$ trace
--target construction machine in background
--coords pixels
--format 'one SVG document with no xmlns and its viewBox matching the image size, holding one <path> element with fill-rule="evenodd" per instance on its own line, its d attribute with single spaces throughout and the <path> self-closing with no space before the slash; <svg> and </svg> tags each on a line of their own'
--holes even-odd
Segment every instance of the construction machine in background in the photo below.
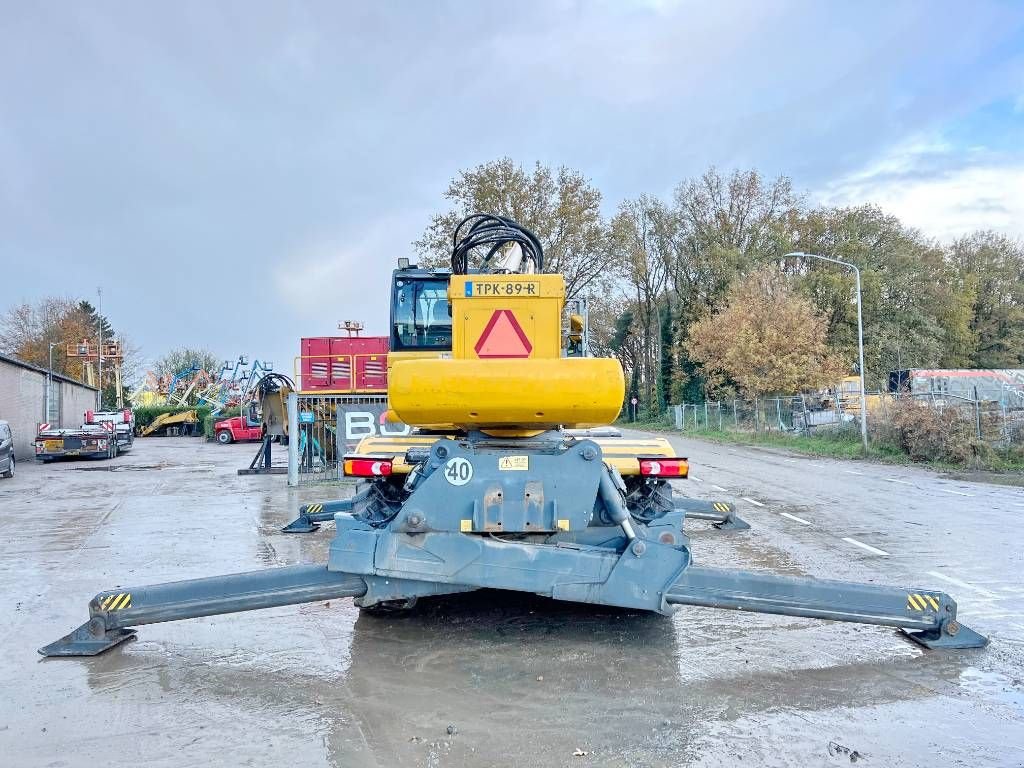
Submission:
<svg viewBox="0 0 1024 768">
<path fill-rule="evenodd" d="M 885 586 L 697 566 L 683 525 L 687 514 L 659 492 L 659 503 L 640 503 L 664 481 L 688 475 L 688 460 L 675 454 L 615 455 L 610 447 L 579 431 L 606 425 L 617 417 L 625 394 L 622 368 L 615 359 L 562 356 L 560 332 L 565 289 L 561 275 L 543 273 L 543 250 L 535 235 L 505 218 L 478 215 L 465 220 L 455 232 L 447 297 L 451 303 L 452 347 L 450 357 L 396 360 L 390 369 L 390 406 L 402 421 L 422 429 L 421 438 L 402 455 L 360 453 L 344 458 L 345 474 L 370 481 L 404 473 L 401 483 L 368 485 L 360 501 L 334 515 L 336 532 L 325 562 L 102 592 L 90 601 L 88 622 L 39 651 L 46 656 L 96 655 L 134 636 L 138 625 L 351 596 L 362 609 L 407 606 L 424 596 L 454 594 L 486 588 L 527 592 L 562 600 L 670 614 L 692 605 L 898 627 L 928 648 L 978 648 L 988 640 L 957 621 L 957 604 L 946 593 L 928 588 Z M 433 437 L 426 433 L 439 424 L 453 430 Z M 635 467 L 631 490 L 622 470 Z"/>
<path fill-rule="evenodd" d="M 180 412 L 159 414 L 152 422 L 141 429 L 139 433 L 142 437 L 160 434 L 165 435 L 192 435 L 195 431 L 199 422 L 198 412 L 194 409 Z"/>
</svg>

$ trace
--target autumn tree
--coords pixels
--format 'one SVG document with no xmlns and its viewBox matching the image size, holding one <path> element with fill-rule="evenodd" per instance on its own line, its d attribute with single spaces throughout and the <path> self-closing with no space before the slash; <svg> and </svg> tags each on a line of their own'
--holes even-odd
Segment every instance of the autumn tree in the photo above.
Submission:
<svg viewBox="0 0 1024 768">
<path fill-rule="evenodd" d="M 52 359 L 54 372 L 84 381 L 86 360 L 66 357 L 67 346 L 86 338 L 94 345 L 98 344 L 101 330 L 104 341 L 119 341 L 124 357 L 121 365 L 122 377 L 122 399 L 128 399 L 128 386 L 134 379 L 139 367 L 139 351 L 126 336 L 115 331 L 107 317 L 103 315 L 87 300 L 76 300 L 65 297 L 46 297 L 33 304 L 23 303 L 10 308 L 0 319 L 0 334 L 3 340 L 3 351 L 25 361 L 47 369 Z M 112 366 L 104 365 L 102 387 L 102 407 L 113 407 L 117 401 L 116 382 Z"/>
<path fill-rule="evenodd" d="M 581 173 L 565 167 L 551 168 L 537 163 L 529 170 L 506 157 L 461 171 L 450 183 L 444 197 L 453 205 L 447 212 L 435 215 L 420 239 L 412 243 L 427 265 L 446 266 L 450 260 L 453 232 L 462 218 L 473 213 L 491 213 L 511 218 L 534 232 L 544 246 L 545 272 L 560 273 L 565 277 L 567 297 L 572 298 L 592 293 L 603 286 L 611 259 L 608 247 L 606 227 L 600 213 L 601 193 Z"/>
<path fill-rule="evenodd" d="M 755 398 L 771 393 L 792 393 L 833 383 L 842 376 L 843 366 L 826 344 L 826 319 L 816 311 L 810 301 L 794 292 L 787 277 L 776 267 L 765 266 L 736 282 L 728 292 L 724 309 L 716 314 L 707 316 L 691 326 L 687 346 L 690 356 L 700 363 L 711 389 L 731 381 L 746 395 Z"/>
</svg>

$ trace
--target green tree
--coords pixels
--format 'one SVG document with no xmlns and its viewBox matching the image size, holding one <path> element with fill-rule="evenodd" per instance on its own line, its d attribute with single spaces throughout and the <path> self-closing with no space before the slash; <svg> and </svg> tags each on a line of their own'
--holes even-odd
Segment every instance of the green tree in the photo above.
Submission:
<svg viewBox="0 0 1024 768">
<path fill-rule="evenodd" d="M 885 388 L 890 371 L 901 368 L 938 366 L 947 357 L 951 336 L 957 333 L 957 299 L 952 288 L 952 275 L 942 247 L 873 205 L 848 208 L 824 208 L 811 211 L 794 221 L 792 249 L 838 258 L 858 266 L 861 270 L 866 374 L 868 388 Z M 802 257 L 782 265 L 787 272 L 800 278 L 801 290 L 827 319 L 827 341 L 847 359 L 856 360 L 857 336 L 855 281 L 851 272 L 838 266 Z"/>
<path fill-rule="evenodd" d="M 667 295 L 660 312 L 660 360 L 659 383 L 659 404 L 662 410 L 675 400 L 676 390 L 675 352 L 674 345 L 674 317 L 671 299 Z"/>
<path fill-rule="evenodd" d="M 974 368 L 1014 368 L 1024 366 L 1024 244 L 992 232 L 979 232 L 955 241 L 951 249 L 950 260 L 959 291 L 970 304 L 969 330 L 965 334 L 973 343 L 972 353 L 964 356 Z"/>
<path fill-rule="evenodd" d="M 713 167 L 700 176 L 682 181 L 675 189 L 672 204 L 674 224 L 668 275 L 677 316 L 674 344 L 677 354 L 674 373 L 676 390 L 683 402 L 693 402 L 702 398 L 705 383 L 698 367 L 689 357 L 687 342 L 690 326 L 703 316 L 721 309 L 730 286 L 738 279 L 760 265 L 777 257 L 799 212 L 801 201 L 788 178 L 765 179 L 755 170 L 736 170 L 724 175 Z"/>
<path fill-rule="evenodd" d="M 645 409 L 652 410 L 657 406 L 660 356 L 660 327 L 659 306 L 667 278 L 675 223 L 671 213 L 661 201 L 648 195 L 621 203 L 611 225 L 612 241 L 618 260 L 619 271 L 631 300 L 639 335 L 640 352 L 636 370 L 641 401 Z"/>
</svg>

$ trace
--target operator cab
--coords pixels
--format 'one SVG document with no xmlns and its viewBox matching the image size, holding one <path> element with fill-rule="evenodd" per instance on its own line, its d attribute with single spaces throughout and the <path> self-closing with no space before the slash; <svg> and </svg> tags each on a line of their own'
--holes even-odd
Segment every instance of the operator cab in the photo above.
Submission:
<svg viewBox="0 0 1024 768">
<path fill-rule="evenodd" d="M 452 319 L 448 291 L 452 273 L 450 269 L 428 269 L 408 264 L 408 259 L 399 259 L 399 268 L 393 271 L 390 312 L 390 354 L 401 353 L 398 357 L 441 356 L 452 351 Z M 588 302 L 583 297 L 566 300 L 563 333 L 563 355 L 567 357 L 590 357 Z M 477 270 L 469 269 L 468 274 L 477 274 Z"/>
<path fill-rule="evenodd" d="M 450 352 L 452 344 L 452 321 L 448 293 L 450 270 L 431 270 L 412 266 L 398 269 L 393 272 L 391 303 L 390 352 Z"/>
</svg>

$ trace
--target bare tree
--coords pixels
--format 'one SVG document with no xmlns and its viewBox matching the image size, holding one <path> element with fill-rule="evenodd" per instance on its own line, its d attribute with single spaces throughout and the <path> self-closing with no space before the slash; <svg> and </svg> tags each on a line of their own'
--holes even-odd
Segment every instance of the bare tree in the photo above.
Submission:
<svg viewBox="0 0 1024 768">
<path fill-rule="evenodd" d="M 460 172 L 450 183 L 444 197 L 454 205 L 449 211 L 434 216 L 421 238 L 412 243 L 428 265 L 446 265 L 452 249 L 452 235 L 459 221 L 467 215 L 479 212 L 497 214 L 511 218 L 530 229 L 539 237 L 545 252 L 545 271 L 561 273 L 565 277 L 567 296 L 571 298 L 592 293 L 603 285 L 611 257 L 608 246 L 607 229 L 600 213 L 601 193 L 581 174 L 565 167 L 554 169 L 536 163 L 530 172 L 507 157 Z"/>
</svg>

